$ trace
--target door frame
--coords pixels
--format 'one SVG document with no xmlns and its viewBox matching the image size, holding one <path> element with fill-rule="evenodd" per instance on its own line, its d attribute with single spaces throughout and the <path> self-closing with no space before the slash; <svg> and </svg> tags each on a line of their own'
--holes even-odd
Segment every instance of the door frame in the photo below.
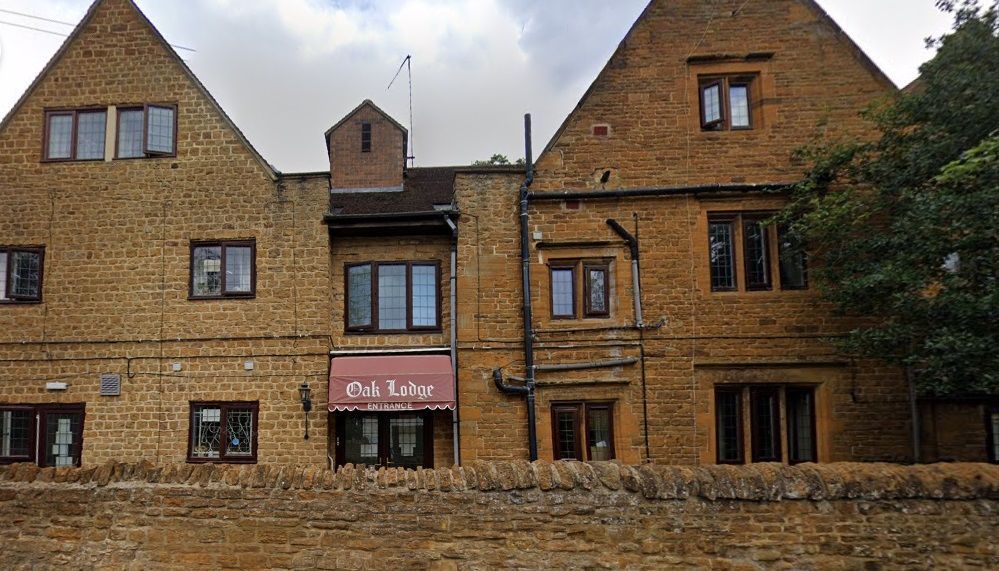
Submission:
<svg viewBox="0 0 999 571">
<path fill-rule="evenodd" d="M 423 419 L 423 430 L 424 448 L 423 468 L 434 468 L 433 429 L 433 411 L 425 409 L 414 411 L 386 412 L 357 410 L 353 411 L 330 412 L 328 425 L 335 428 L 329 438 L 333 441 L 334 455 L 334 469 L 345 464 L 346 449 L 345 428 L 346 417 L 354 415 L 375 415 L 378 419 L 378 462 L 373 466 L 386 467 L 399 467 L 387 465 L 389 441 L 389 420 L 393 417 L 405 414 L 416 414 Z"/>
</svg>

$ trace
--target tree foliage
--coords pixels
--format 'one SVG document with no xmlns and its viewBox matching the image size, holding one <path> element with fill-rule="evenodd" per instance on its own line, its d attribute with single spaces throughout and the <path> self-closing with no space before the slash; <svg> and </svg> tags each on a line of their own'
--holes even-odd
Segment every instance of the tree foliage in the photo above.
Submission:
<svg viewBox="0 0 999 571">
<path fill-rule="evenodd" d="M 974 2 L 937 2 L 956 16 L 953 32 L 932 42 L 939 48 L 935 57 L 920 68 L 921 76 L 914 85 L 866 112 L 879 132 L 874 141 L 852 141 L 818 145 L 799 151 L 812 165 L 804 180 L 793 189 L 790 204 L 778 217 L 800 244 L 805 244 L 817 259 L 812 272 L 824 297 L 845 314 L 864 318 L 841 342 L 843 350 L 856 355 L 873 356 L 913 368 L 921 393 L 939 395 L 999 394 L 999 150 L 999 42 L 996 5 L 981 10 Z"/>
<path fill-rule="evenodd" d="M 515 163 L 511 163 L 508 157 L 502 154 L 493 154 L 488 160 L 479 160 L 473 161 L 472 166 L 484 166 L 507 165 L 515 164 L 516 165 L 524 165 L 524 159 L 520 158 L 515 161 Z"/>
</svg>

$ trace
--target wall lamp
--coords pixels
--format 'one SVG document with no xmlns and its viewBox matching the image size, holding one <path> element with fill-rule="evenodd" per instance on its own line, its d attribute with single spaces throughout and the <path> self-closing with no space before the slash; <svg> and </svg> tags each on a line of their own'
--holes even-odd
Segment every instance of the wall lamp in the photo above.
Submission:
<svg viewBox="0 0 999 571">
<path fill-rule="evenodd" d="M 304 439 L 309 440 L 308 425 L 308 413 L 312 410 L 311 389 L 308 383 L 304 383 L 298 388 L 305 418 L 305 430 Z"/>
</svg>

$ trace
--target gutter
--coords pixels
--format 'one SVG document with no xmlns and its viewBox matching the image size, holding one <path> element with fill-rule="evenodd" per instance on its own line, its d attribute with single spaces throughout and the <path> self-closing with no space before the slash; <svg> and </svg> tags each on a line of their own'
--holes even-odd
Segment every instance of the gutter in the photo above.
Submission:
<svg viewBox="0 0 999 571">
<path fill-rule="evenodd" d="M 545 191 L 537 192 L 529 192 L 527 198 L 534 201 L 545 201 L 649 197 L 681 195 L 726 192 L 776 192 L 787 191 L 793 187 L 794 183 L 738 183 L 734 184 L 720 184 L 694 185 L 671 187 L 652 187 L 628 189 L 590 191 L 581 190 L 554 192 Z"/>
</svg>

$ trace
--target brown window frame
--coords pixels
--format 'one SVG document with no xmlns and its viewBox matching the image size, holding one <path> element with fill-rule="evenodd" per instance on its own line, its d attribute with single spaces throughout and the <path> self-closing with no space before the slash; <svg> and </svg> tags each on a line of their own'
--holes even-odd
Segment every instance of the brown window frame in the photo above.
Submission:
<svg viewBox="0 0 999 571">
<path fill-rule="evenodd" d="M 189 300 L 251 299 L 256 297 L 257 268 L 255 239 L 242 239 L 240 240 L 194 240 L 190 241 L 189 258 Z M 220 272 L 220 293 L 209 295 L 196 295 L 194 291 L 194 253 L 196 249 L 202 247 L 221 247 Z M 226 247 L 251 247 L 250 292 L 226 292 Z"/>
<path fill-rule="evenodd" d="M 739 290 L 739 282 L 737 237 L 736 235 L 741 225 L 738 217 L 730 214 L 708 214 L 708 234 L 707 239 L 708 269 L 711 292 L 730 292 Z M 714 286 L 714 276 L 712 272 L 711 251 L 711 225 L 724 224 L 729 226 L 729 234 L 731 242 L 730 247 L 731 253 L 730 267 L 731 287 Z"/>
<path fill-rule="evenodd" d="M 241 464 L 256 464 L 258 459 L 259 429 L 259 401 L 189 401 L 188 421 L 189 420 L 187 459 L 187 463 L 218 463 Z M 194 415 L 197 407 L 220 407 L 220 428 L 218 457 L 193 457 L 193 444 L 195 420 Z M 248 410 L 252 411 L 252 427 L 253 431 L 251 447 L 252 451 L 249 456 L 240 456 L 226 457 L 225 452 L 227 439 L 225 438 L 227 427 L 226 417 L 230 409 Z"/>
<path fill-rule="evenodd" d="M 68 109 L 46 109 L 44 112 L 41 162 L 46 163 L 77 162 L 102 162 L 106 159 L 107 129 L 107 107 L 92 106 Z M 102 155 L 98 158 L 77 159 L 77 153 L 79 114 L 105 112 L 105 147 L 102 151 Z M 51 118 L 57 116 L 71 116 L 70 151 L 70 157 L 49 158 L 50 127 Z"/>
<path fill-rule="evenodd" d="M 551 320 L 604 319 L 611 317 L 611 295 L 612 281 L 611 270 L 612 258 L 593 258 L 589 259 L 557 259 L 548 261 L 548 276 L 549 312 Z M 554 271 L 571 271 L 572 299 L 572 314 L 555 314 Z M 588 273 L 591 269 L 604 271 L 605 277 L 604 303 L 607 311 L 594 311 L 590 305 L 590 286 Z"/>
<path fill-rule="evenodd" d="M 344 264 L 344 307 L 343 316 L 345 333 L 372 334 L 434 333 L 442 331 L 442 299 L 441 262 L 437 260 L 407 260 L 403 261 L 370 261 Z M 406 329 L 379 329 L 378 324 L 378 267 L 393 265 L 406 266 Z M 413 326 L 412 279 L 412 270 L 414 266 L 431 266 L 435 268 L 435 275 L 437 294 L 436 305 L 435 326 Z M 359 326 L 350 326 L 349 320 L 350 304 L 350 268 L 370 265 L 371 297 L 371 321 L 369 325 Z"/>
<path fill-rule="evenodd" d="M 792 465 L 805 462 L 816 462 L 818 457 L 817 442 L 817 423 L 815 401 L 816 396 L 814 387 L 785 386 L 784 391 L 784 396 L 782 408 L 786 417 L 787 429 L 786 435 L 788 454 L 788 463 Z M 790 403 L 792 393 L 806 393 L 810 395 L 808 414 L 811 420 L 810 426 L 811 448 L 810 452 L 812 459 L 805 459 L 797 452 L 792 444 L 794 435 L 798 430 L 793 425 L 794 418 L 792 417 Z"/>
<path fill-rule="evenodd" d="M 566 459 L 584 461 L 591 461 L 590 452 L 591 444 L 589 431 L 589 418 L 591 410 L 608 410 L 608 423 L 610 460 L 616 459 L 614 420 L 614 401 L 570 401 L 568 402 L 553 402 L 550 407 L 550 418 L 552 426 L 552 447 L 554 460 Z M 567 457 L 561 448 L 558 437 L 558 424 L 557 419 L 560 412 L 572 412 L 574 421 L 575 451 L 576 457 Z"/>
<path fill-rule="evenodd" d="M 752 462 L 782 462 L 782 440 L 781 420 L 782 412 L 785 408 L 785 400 L 782 394 L 781 387 L 765 385 L 750 387 L 749 393 L 751 440 L 751 454 Z M 772 455 L 764 455 L 762 451 L 764 435 L 758 419 L 759 406 L 763 398 L 773 398 L 776 404 L 775 411 L 776 416 L 771 419 L 771 436 L 769 444 L 773 451 Z"/>
<path fill-rule="evenodd" d="M 549 276 L 550 312 L 552 320 L 569 320 L 577 318 L 577 305 L 576 301 L 577 293 L 577 271 L 578 261 L 558 261 L 549 264 Z M 571 291 L 570 293 L 572 306 L 572 310 L 570 314 L 556 314 L 555 306 L 554 275 L 556 271 L 569 271 L 571 275 Z"/>
<path fill-rule="evenodd" d="M 736 74 L 732 75 L 698 76 L 698 95 L 701 130 L 708 132 L 731 131 L 748 131 L 756 128 L 756 119 L 753 112 L 754 100 L 753 86 L 759 78 L 754 74 Z M 746 87 L 748 125 L 742 126 L 731 126 L 731 91 L 732 87 Z M 719 86 L 719 103 L 720 119 L 708 121 L 705 115 L 705 91 L 715 86 Z"/>
<path fill-rule="evenodd" d="M 714 393 L 715 399 L 714 407 L 715 415 L 715 429 L 716 463 L 721 464 L 741 464 L 745 463 L 744 439 L 744 417 L 742 405 L 743 399 L 741 387 L 731 387 L 717 386 Z M 736 436 L 737 458 L 733 459 L 722 458 L 721 453 L 721 439 L 722 435 L 721 422 L 721 418 L 718 412 L 718 398 L 719 394 L 730 394 L 735 396 L 736 402 Z"/>
<path fill-rule="evenodd" d="M 361 122 L 361 153 L 370 153 L 372 149 L 372 124 L 369 122 Z"/>
<path fill-rule="evenodd" d="M 156 158 L 169 158 L 177 156 L 179 115 L 178 110 L 178 105 L 174 103 L 153 103 L 149 104 L 132 104 L 119 106 L 116 110 L 116 124 L 114 160 L 130 160 Z M 149 107 L 172 109 L 173 113 L 173 147 L 171 152 L 156 151 L 148 149 Z M 121 157 L 119 148 L 121 117 L 122 112 L 141 110 L 143 114 L 142 144 L 143 154 L 139 156 L 129 157 Z"/>
<path fill-rule="evenodd" d="M 772 232 L 770 229 L 772 225 L 767 225 L 763 223 L 768 216 L 755 214 L 739 215 L 740 220 L 739 229 L 741 233 L 744 282 L 746 291 L 769 291 L 773 289 L 773 263 L 772 248 L 770 236 Z M 751 259 L 749 250 L 750 245 L 747 239 L 747 227 L 750 223 L 759 225 L 762 237 L 762 246 L 765 257 L 765 276 L 763 282 L 755 282 L 750 280 L 750 269 Z"/>
<path fill-rule="evenodd" d="M 801 286 L 784 284 L 784 261 L 781 255 L 781 241 L 782 231 L 776 224 L 761 224 L 774 215 L 773 211 L 758 211 L 718 212 L 712 211 L 707 213 L 707 229 L 706 244 L 709 287 L 711 292 L 766 292 L 775 290 L 775 275 L 780 282 L 780 290 L 784 291 L 805 290 L 809 288 L 807 276 L 808 256 L 806 252 L 801 252 L 801 260 L 804 282 Z M 711 226 L 715 224 L 728 224 L 730 228 L 732 256 L 731 267 L 733 287 L 715 287 L 711 263 Z M 748 242 L 745 235 L 746 224 L 752 222 L 758 222 L 762 225 L 764 246 L 766 254 L 766 283 L 750 283 L 749 278 L 749 267 Z"/>
<path fill-rule="evenodd" d="M 4 293 L 8 299 L 0 299 L 0 305 L 27 304 L 35 304 L 42 303 L 43 299 L 45 248 L 44 246 L 4 246 L 0 245 L 0 253 L 7 253 L 5 273 L 6 282 L 4 285 Z M 19 252 L 39 254 L 39 268 L 38 291 L 37 296 L 13 296 L 11 292 L 12 277 L 13 254 Z"/>
<path fill-rule="evenodd" d="M 609 262 L 603 261 L 599 262 L 583 262 L 582 266 L 583 270 L 582 280 L 583 278 L 584 312 L 585 317 L 607 317 L 610 313 L 610 266 Z M 604 277 L 604 283 L 603 302 L 604 310 L 593 310 L 592 305 L 590 271 L 598 271 L 603 273 Z"/>
<path fill-rule="evenodd" d="M 80 466 L 82 462 L 86 417 L 86 403 L 34 403 L 32 404 L 0 404 L 0 410 L 15 410 L 28 411 L 32 422 L 29 432 L 29 455 L 0 457 L 0 464 L 7 464 L 21 462 L 31 462 L 41 467 L 46 467 L 44 448 L 46 443 L 47 429 L 47 415 L 55 413 L 78 413 L 80 417 L 79 433 L 73 445 L 74 466 Z"/>
<path fill-rule="evenodd" d="M 993 406 L 989 405 L 985 406 L 985 415 L 984 415 L 986 434 L 987 456 L 990 463 L 999 463 L 999 454 L 996 453 L 996 443 L 999 437 L 993 429 L 992 416 L 999 415 L 999 404 Z"/>
<path fill-rule="evenodd" d="M 748 456 L 749 462 L 784 462 L 784 446 L 787 446 L 787 463 L 819 462 L 818 420 L 816 415 L 818 391 L 817 385 L 770 383 L 768 384 L 719 384 L 715 386 L 714 421 L 715 456 L 717 464 L 745 464 L 747 460 L 745 433 L 750 432 Z M 790 413 L 788 393 L 807 393 L 811 395 L 808 413 L 811 419 L 811 459 L 802 459 L 799 455 L 795 455 L 791 440 L 794 432 L 791 426 L 793 420 Z M 738 420 L 737 430 L 738 459 L 730 460 L 721 458 L 721 419 L 719 415 L 718 395 L 723 393 L 736 395 Z M 759 445 L 761 436 L 759 424 L 756 420 L 758 396 L 763 394 L 775 395 L 777 400 L 777 414 L 773 421 L 773 448 L 775 454 L 765 457 L 761 454 Z"/>
</svg>

